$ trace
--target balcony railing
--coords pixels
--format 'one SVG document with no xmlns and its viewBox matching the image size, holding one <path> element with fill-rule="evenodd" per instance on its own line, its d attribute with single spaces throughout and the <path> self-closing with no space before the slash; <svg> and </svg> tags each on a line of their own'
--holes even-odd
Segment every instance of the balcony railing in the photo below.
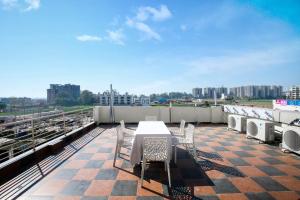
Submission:
<svg viewBox="0 0 300 200">
<path fill-rule="evenodd" d="M 87 124 L 93 122 L 93 114 L 92 109 L 84 109 L 68 112 L 64 112 L 56 114 L 13 122 L 0 125 L 0 164 L 19 155 L 29 150 L 35 150 L 36 147 L 42 144 L 50 141 L 56 138 L 66 134 Z"/>
</svg>

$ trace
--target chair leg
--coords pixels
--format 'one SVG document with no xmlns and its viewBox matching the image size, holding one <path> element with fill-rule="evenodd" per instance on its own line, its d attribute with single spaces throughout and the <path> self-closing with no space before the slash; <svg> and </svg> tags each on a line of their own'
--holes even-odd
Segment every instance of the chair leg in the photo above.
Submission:
<svg viewBox="0 0 300 200">
<path fill-rule="evenodd" d="M 177 161 L 177 146 L 175 144 L 175 151 L 174 155 L 175 153 L 175 159 L 174 157 L 175 163 L 176 165 Z"/>
<path fill-rule="evenodd" d="M 116 146 L 114 158 L 113 166 L 115 167 L 116 158 L 118 153 L 118 148 L 119 150 L 118 145 L 117 143 Z"/>
<path fill-rule="evenodd" d="M 193 144 L 193 150 L 194 158 L 196 159 L 197 158 L 196 151 L 195 144 Z"/>
<path fill-rule="evenodd" d="M 143 159 L 142 167 L 141 176 L 141 188 L 143 185 L 144 173 L 146 162 L 146 161 L 147 160 Z"/>
<path fill-rule="evenodd" d="M 170 166 L 168 162 L 167 164 L 167 168 L 168 178 L 169 186 L 171 189 L 171 183 L 170 170 Z"/>
<path fill-rule="evenodd" d="M 121 157 L 121 147 L 122 149 L 121 145 L 119 145 L 118 152 L 118 157 Z"/>
<path fill-rule="evenodd" d="M 167 171 L 167 165 L 165 161 L 164 164 L 165 171 Z"/>
</svg>

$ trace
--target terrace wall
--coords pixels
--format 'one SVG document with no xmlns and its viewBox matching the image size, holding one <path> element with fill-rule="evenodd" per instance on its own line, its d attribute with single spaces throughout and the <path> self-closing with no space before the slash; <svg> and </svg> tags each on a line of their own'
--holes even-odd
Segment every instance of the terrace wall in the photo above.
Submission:
<svg viewBox="0 0 300 200">
<path fill-rule="evenodd" d="M 195 122 L 218 123 L 223 123 L 227 121 L 224 113 L 221 106 L 204 108 L 198 107 L 153 107 L 131 106 L 114 106 L 113 109 L 114 116 L 115 118 L 113 122 L 117 123 L 123 119 L 126 123 L 137 123 L 144 120 L 146 116 L 156 116 L 158 120 L 163 121 L 166 123 L 179 123 L 182 119 L 188 122 Z M 111 123 L 110 110 L 110 106 L 95 106 L 94 109 L 94 118 L 95 122 L 100 123 Z"/>
</svg>

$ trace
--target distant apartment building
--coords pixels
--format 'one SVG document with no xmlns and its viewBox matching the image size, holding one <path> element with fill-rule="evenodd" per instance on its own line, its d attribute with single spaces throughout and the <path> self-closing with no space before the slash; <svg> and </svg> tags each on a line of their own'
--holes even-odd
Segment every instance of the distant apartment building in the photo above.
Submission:
<svg viewBox="0 0 300 200">
<path fill-rule="evenodd" d="M 114 98 L 113 104 L 116 105 L 132 105 L 134 101 L 133 100 L 133 96 L 126 93 L 123 95 L 119 94 L 118 92 L 114 90 L 113 93 L 113 100 Z M 110 105 L 110 103 L 111 95 L 109 91 L 106 91 L 101 94 L 99 94 L 99 103 L 100 105 L 105 106 Z"/>
<path fill-rule="evenodd" d="M 207 87 L 205 88 L 194 88 L 192 92 L 193 92 L 193 97 L 198 98 L 214 98 L 214 92 L 216 92 L 216 94 L 217 98 L 221 98 L 223 96 L 227 96 L 228 92 L 228 89 L 225 87 Z"/>
<path fill-rule="evenodd" d="M 211 87 L 205 87 L 207 88 L 203 88 L 203 97 L 206 98 L 213 98 L 214 96 L 214 92 L 215 88 Z"/>
<path fill-rule="evenodd" d="M 145 106 L 146 105 L 150 105 L 150 97 L 142 95 L 140 96 L 134 96 L 127 93 L 123 94 L 119 94 L 116 90 L 113 90 L 113 96 L 114 102 L 113 100 L 113 105 L 141 105 Z M 101 94 L 99 94 L 99 104 L 102 106 L 106 106 L 110 105 L 110 103 L 111 95 L 109 91 L 106 91 Z"/>
<path fill-rule="evenodd" d="M 300 86 L 292 86 L 289 90 L 287 94 L 288 98 L 293 99 L 300 99 Z"/>
<path fill-rule="evenodd" d="M 227 96 L 228 94 L 228 89 L 225 87 L 218 87 L 220 88 L 215 88 L 216 92 L 217 99 L 218 98 L 220 98 L 222 96 Z"/>
<path fill-rule="evenodd" d="M 33 100 L 31 98 L 25 97 L 1 97 L 0 100 L 0 102 L 2 102 L 8 105 L 15 106 L 32 106 L 33 104 Z"/>
<path fill-rule="evenodd" d="M 203 94 L 202 96 L 202 88 L 193 88 L 192 90 L 192 94 L 194 98 L 202 98 Z"/>
<path fill-rule="evenodd" d="M 246 86 L 236 87 L 230 88 L 230 90 L 229 95 L 234 97 L 243 98 L 250 98 L 259 99 L 257 98 L 265 99 L 278 98 L 282 96 L 283 91 L 283 87 L 281 86 L 269 86 L 261 85 L 263 86 L 249 85 L 251 86 Z"/>
<path fill-rule="evenodd" d="M 150 105 L 150 97 L 148 96 L 140 95 L 142 96 L 137 97 L 139 96 L 135 96 L 134 99 L 134 104 L 137 105 L 146 106 Z"/>
<path fill-rule="evenodd" d="M 50 89 L 47 89 L 47 103 L 50 104 L 55 104 L 58 97 L 62 95 L 65 95 L 69 97 L 74 99 L 75 100 L 79 99 L 80 95 L 80 87 L 79 85 L 67 84 L 63 85 L 59 84 L 50 84 Z"/>
</svg>

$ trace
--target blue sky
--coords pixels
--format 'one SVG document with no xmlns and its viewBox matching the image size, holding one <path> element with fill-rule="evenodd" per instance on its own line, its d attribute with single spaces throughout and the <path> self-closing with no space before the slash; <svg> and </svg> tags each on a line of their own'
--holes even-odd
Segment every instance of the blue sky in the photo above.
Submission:
<svg viewBox="0 0 300 200">
<path fill-rule="evenodd" d="M 267 0 L 261 1 L 257 0 L 249 1 L 194 0 L 184 1 L 178 0 L 162 1 L 100 0 L 0 0 L 0 55 L 1 83 L 0 96 L 16 96 L 45 97 L 50 83 L 69 83 L 80 84 L 82 89 L 88 89 L 96 93 L 108 89 L 111 82 L 118 91 L 143 94 L 177 91 L 191 92 L 192 87 L 221 86 L 235 86 L 253 84 L 278 84 L 287 86 L 300 83 L 300 0 Z"/>
</svg>

